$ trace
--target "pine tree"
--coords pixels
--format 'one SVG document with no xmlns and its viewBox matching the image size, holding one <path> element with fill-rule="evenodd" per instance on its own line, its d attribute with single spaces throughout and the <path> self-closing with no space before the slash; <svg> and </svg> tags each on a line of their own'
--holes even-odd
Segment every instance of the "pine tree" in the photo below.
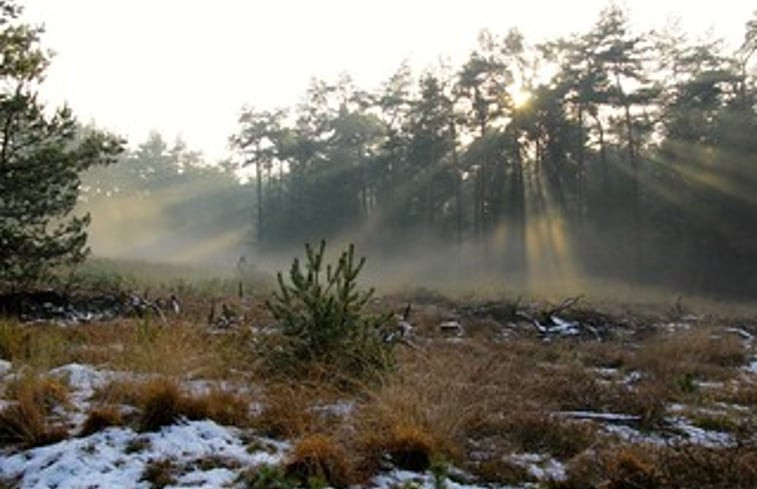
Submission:
<svg viewBox="0 0 757 489">
<path fill-rule="evenodd" d="M 36 90 L 49 63 L 50 53 L 40 46 L 41 28 L 23 23 L 19 18 L 23 10 L 12 1 L 0 0 L 0 111 L 0 289 L 15 289 L 27 287 L 42 277 L 55 265 L 81 261 L 87 253 L 86 232 L 89 215 L 72 215 L 79 193 L 79 173 L 93 165 L 110 163 L 121 150 L 122 143 L 114 137 L 95 130 L 82 131 L 69 108 L 64 107 L 49 115 L 37 96 Z"/>
</svg>

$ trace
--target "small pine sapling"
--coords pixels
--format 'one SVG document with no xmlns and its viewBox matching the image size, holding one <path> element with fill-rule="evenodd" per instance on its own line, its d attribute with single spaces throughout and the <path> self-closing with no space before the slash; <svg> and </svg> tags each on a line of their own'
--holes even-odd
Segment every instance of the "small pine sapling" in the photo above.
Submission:
<svg viewBox="0 0 757 489">
<path fill-rule="evenodd" d="M 372 371 L 388 367 L 391 363 L 391 345 L 383 340 L 382 328 L 391 318 L 391 314 L 375 315 L 363 310 L 373 296 L 374 288 L 362 291 L 357 288 L 357 278 L 365 263 L 365 258 L 355 259 L 354 245 L 350 245 L 341 255 L 335 267 L 330 264 L 324 265 L 325 241 L 322 240 L 317 250 L 306 243 L 306 262 L 304 266 L 295 258 L 289 272 L 290 284 L 285 283 L 282 273 L 277 273 L 278 291 L 274 292 L 272 300 L 266 302 L 266 307 L 279 322 L 286 342 L 283 348 L 275 349 L 272 354 L 278 367 L 302 367 L 314 362 L 343 369 L 346 373 L 360 377 Z"/>
</svg>

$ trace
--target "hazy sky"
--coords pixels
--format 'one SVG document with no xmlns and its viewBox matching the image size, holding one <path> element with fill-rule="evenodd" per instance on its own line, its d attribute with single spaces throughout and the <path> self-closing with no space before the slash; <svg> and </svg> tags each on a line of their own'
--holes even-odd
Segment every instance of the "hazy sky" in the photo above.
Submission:
<svg viewBox="0 0 757 489">
<path fill-rule="evenodd" d="M 332 80 L 341 72 L 348 72 L 363 88 L 375 88 L 406 59 L 419 69 L 434 64 L 442 54 L 457 65 L 475 45 L 477 34 L 483 27 L 499 34 L 516 25 L 532 42 L 590 28 L 607 0 L 529 0 L 522 2 L 499 0 L 462 0 L 458 2 L 419 0 L 20 0 L 26 7 L 26 19 L 46 25 L 45 44 L 56 52 L 42 95 L 56 104 L 67 100 L 81 120 L 94 122 L 127 137 L 133 144 L 144 140 L 149 130 L 156 129 L 171 139 L 178 135 L 213 159 L 225 155 L 227 138 L 237 129 L 236 119 L 243 104 L 266 108 L 294 104 L 302 95 L 312 75 Z M 722 0 L 702 2 L 687 0 L 633 0 L 621 4 L 630 8 L 632 19 L 639 28 L 662 27 L 671 17 L 680 17 L 683 28 L 697 36 L 710 30 L 737 43 L 743 34 L 744 25 L 757 7 L 748 0 Z"/>
</svg>

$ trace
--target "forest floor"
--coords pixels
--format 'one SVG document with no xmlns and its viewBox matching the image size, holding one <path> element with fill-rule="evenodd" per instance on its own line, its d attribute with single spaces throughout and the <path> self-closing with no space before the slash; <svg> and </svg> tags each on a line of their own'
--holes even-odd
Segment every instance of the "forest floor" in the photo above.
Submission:
<svg viewBox="0 0 757 489">
<path fill-rule="evenodd" d="M 757 317 L 724 317 L 687 311 L 683 306 L 630 311 L 622 306 L 599 308 L 576 299 L 554 304 L 518 301 L 454 300 L 425 291 L 380 297 L 370 307 L 402 315 L 396 367 L 373 382 L 342 384 L 329 371 L 316 369 L 304 380 L 264 374 L 250 344 L 275 326 L 260 297 L 227 297 L 167 289 L 159 301 L 136 295 L 110 295 L 68 302 L 51 295 L 36 303 L 9 298 L 21 319 L 0 319 L 0 488 L 288 488 L 292 487 L 439 488 L 610 488 L 757 488 Z"/>
</svg>

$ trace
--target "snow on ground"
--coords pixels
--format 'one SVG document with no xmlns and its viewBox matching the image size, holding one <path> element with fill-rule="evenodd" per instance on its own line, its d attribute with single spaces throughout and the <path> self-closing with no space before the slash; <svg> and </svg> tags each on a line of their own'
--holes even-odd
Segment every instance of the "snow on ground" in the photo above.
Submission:
<svg viewBox="0 0 757 489">
<path fill-rule="evenodd" d="M 0 359 L 0 376 L 3 376 L 10 372 L 12 368 L 12 365 L 10 361 Z"/>
<path fill-rule="evenodd" d="M 18 489 L 39 489 L 114 488 L 118 487 L 149 488 L 151 484 L 141 480 L 146 467 L 152 462 L 170 460 L 181 471 L 178 487 L 197 487 L 218 488 L 233 481 L 237 473 L 228 467 L 274 464 L 280 462 L 287 445 L 269 440 L 264 440 L 268 449 L 249 452 L 237 429 L 221 426 L 211 421 L 191 421 L 167 427 L 158 432 L 141 434 L 127 428 L 111 428 L 84 438 L 73 438 L 48 446 L 33 449 L 0 458 L 0 479 L 18 480 Z"/>
<path fill-rule="evenodd" d="M 394 470 L 379 475 L 373 479 L 370 485 L 370 489 L 389 489 L 402 488 L 433 489 L 440 486 L 435 481 L 433 474 L 427 473 L 420 473 L 402 470 Z M 501 485 L 495 486 L 489 485 L 485 486 L 469 485 L 456 482 L 448 479 L 444 479 L 443 486 L 449 489 L 522 489 L 529 486 L 523 486 Z"/>
<path fill-rule="evenodd" d="M 607 433 L 617 436 L 622 441 L 633 443 L 642 443 L 656 445 L 666 445 L 688 443 L 714 448 L 731 446 L 735 443 L 730 433 L 708 430 L 692 425 L 686 418 L 680 417 L 666 419 L 667 428 L 666 432 L 658 432 L 642 431 L 625 424 L 603 424 L 603 430 Z"/>
<path fill-rule="evenodd" d="M 560 462 L 548 455 L 531 453 L 513 454 L 508 458 L 517 464 L 526 468 L 529 474 L 538 480 L 543 481 L 563 481 L 567 479 L 565 466 Z"/>
<path fill-rule="evenodd" d="M 750 362 L 749 364 L 744 367 L 744 370 L 748 372 L 757 374 L 757 357 L 753 357 Z"/>
</svg>

